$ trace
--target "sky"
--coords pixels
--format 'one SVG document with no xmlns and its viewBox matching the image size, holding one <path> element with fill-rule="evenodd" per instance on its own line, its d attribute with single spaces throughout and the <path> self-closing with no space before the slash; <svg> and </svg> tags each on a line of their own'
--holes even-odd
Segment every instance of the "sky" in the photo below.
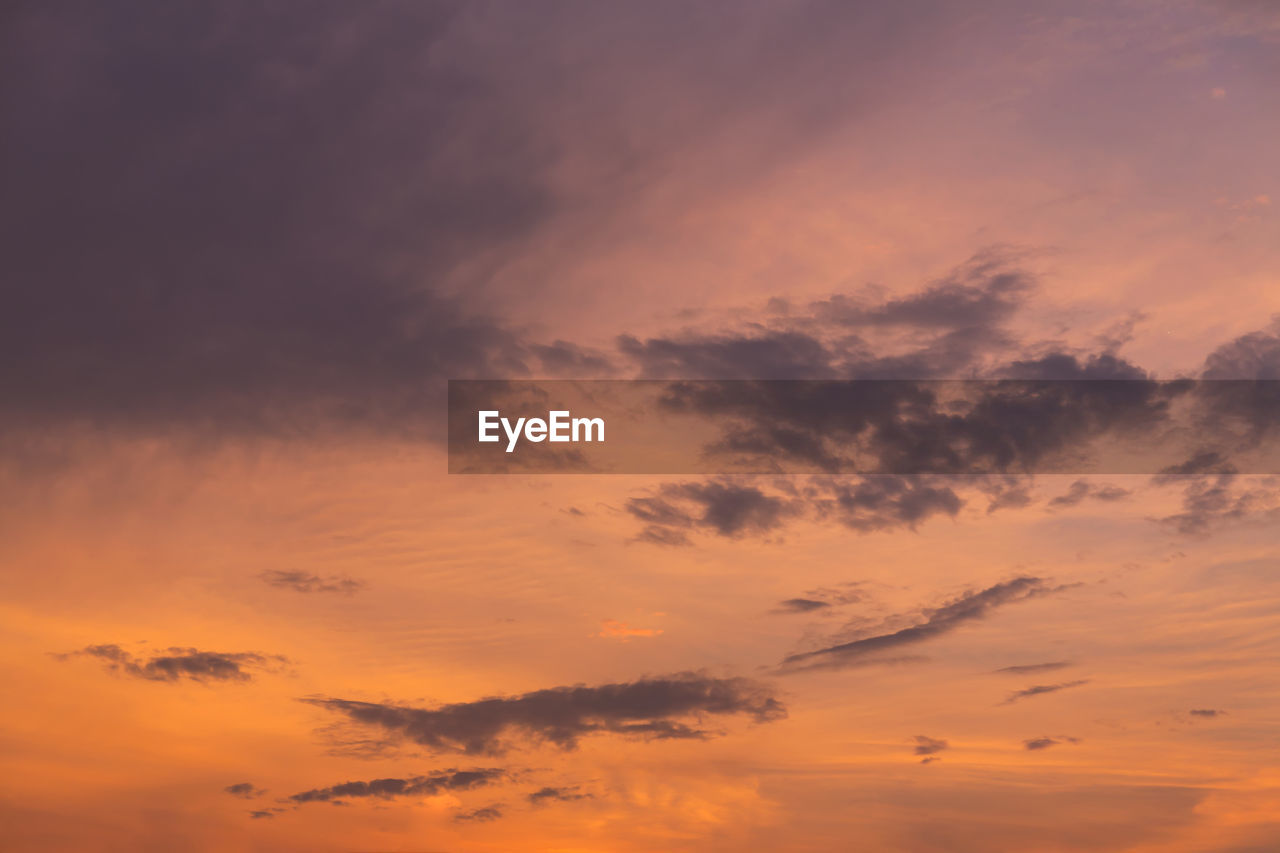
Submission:
<svg viewBox="0 0 1280 853">
<path fill-rule="evenodd" d="M 181 2 L 8 3 L 0 33 L 0 651 L 0 848 L 16 851 L 881 851 L 1255 853 L 1280 847 L 1280 477 L 1191 467 L 1186 476 L 450 475 L 444 439 L 447 379 L 1280 379 L 1280 10 L 1271 2 L 702 2 L 688 3 Z"/>
</svg>

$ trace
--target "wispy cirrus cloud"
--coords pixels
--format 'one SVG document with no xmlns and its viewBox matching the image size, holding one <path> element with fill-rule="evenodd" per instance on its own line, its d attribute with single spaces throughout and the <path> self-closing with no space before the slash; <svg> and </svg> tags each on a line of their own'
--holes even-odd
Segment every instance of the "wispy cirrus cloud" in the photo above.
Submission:
<svg viewBox="0 0 1280 853">
<path fill-rule="evenodd" d="M 1036 685 L 1020 690 L 1012 692 L 1001 704 L 1012 704 L 1028 698 L 1049 694 L 1091 683 L 1089 679 L 1080 679 L 1072 681 L 1046 685 Z"/>
<path fill-rule="evenodd" d="M 923 619 L 915 624 L 892 632 L 865 637 L 806 652 L 795 653 L 786 657 L 779 668 L 783 671 L 816 668 L 836 668 L 881 660 L 885 654 L 941 636 L 969 623 L 983 619 L 996 609 L 1006 605 L 1049 594 L 1056 589 L 1037 577 L 1021 577 L 999 583 L 980 591 L 962 595 L 943 605 L 925 611 Z"/>
</svg>

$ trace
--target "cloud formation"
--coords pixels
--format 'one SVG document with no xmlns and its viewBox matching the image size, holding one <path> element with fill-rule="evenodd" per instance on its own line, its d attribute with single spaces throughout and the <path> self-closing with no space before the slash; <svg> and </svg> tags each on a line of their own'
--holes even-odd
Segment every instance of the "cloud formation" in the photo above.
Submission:
<svg viewBox="0 0 1280 853">
<path fill-rule="evenodd" d="M 592 794 L 580 791 L 576 786 L 568 787 L 559 787 L 547 786 L 529 794 L 526 799 L 535 806 L 554 801 L 566 802 L 593 798 Z"/>
<path fill-rule="evenodd" d="M 1045 736 L 1035 737 L 1023 741 L 1024 748 L 1029 751 L 1040 751 L 1058 745 L 1066 743 L 1073 744 L 1077 744 L 1080 742 L 1078 738 L 1067 736 L 1061 736 L 1053 737 Z"/>
<path fill-rule="evenodd" d="M 287 658 L 277 655 L 265 655 L 254 652 L 225 653 L 203 651 L 193 648 L 172 647 L 147 659 L 137 657 L 115 644 L 99 644 L 58 656 L 61 660 L 74 656 L 88 656 L 102 661 L 109 671 L 151 681 L 176 682 L 184 679 L 200 682 L 246 682 L 252 680 L 254 670 L 275 671 L 288 662 Z"/>
<path fill-rule="evenodd" d="M 431 708 L 423 708 L 331 698 L 311 698 L 300 700 L 342 715 L 352 722 L 378 729 L 390 737 L 406 739 L 437 752 L 498 755 L 510 748 L 513 739 L 521 738 L 567 750 L 575 748 L 582 736 L 599 733 L 657 739 L 704 739 L 715 733 L 696 725 L 704 716 L 744 716 L 757 724 L 784 719 L 787 710 L 766 684 L 745 678 L 717 678 L 690 672 L 663 677 L 638 679 L 632 682 L 586 686 L 556 687 L 508 697 L 495 697 Z"/>
<path fill-rule="evenodd" d="M 490 806 L 482 807 L 469 811 L 456 813 L 453 820 L 464 822 L 490 822 L 498 819 L 502 817 L 503 813 L 501 809 L 497 804 Z"/>
<path fill-rule="evenodd" d="M 1011 693 L 1002 704 L 1013 704 L 1023 699 L 1052 693 L 1084 685 L 1090 682 L 1087 678 L 1072 681 L 1047 685 L 1036 685 Z"/>
<path fill-rule="evenodd" d="M 1009 666 L 1001 668 L 995 671 L 1000 674 L 1019 675 L 1025 675 L 1058 670 L 1071 666 L 1073 662 L 1067 661 L 1052 661 L 1041 663 Z"/>
<path fill-rule="evenodd" d="M 931 756 L 949 748 L 949 742 L 943 739 L 938 739 L 922 735 L 914 735 L 915 746 L 913 750 L 915 755 L 924 756 Z"/>
<path fill-rule="evenodd" d="M 351 781 L 327 787 L 300 792 L 289 797 L 294 803 L 335 802 L 358 798 L 373 798 L 388 799 L 400 797 L 428 797 L 451 791 L 462 791 L 490 785 L 507 777 L 507 771 L 495 768 L 478 768 L 466 770 L 450 769 L 404 778 L 381 778 L 368 781 Z"/>
<path fill-rule="evenodd" d="M 343 576 L 325 576 L 299 571 L 270 570 L 262 573 L 259 577 L 268 585 L 304 593 L 335 593 L 351 595 L 367 587 L 364 581 Z"/>
<path fill-rule="evenodd" d="M 788 655 L 780 667 L 784 670 L 851 666 L 883 659 L 885 653 L 932 639 L 955 630 L 967 623 L 983 619 L 999 607 L 1048 594 L 1054 590 L 1042 578 L 1024 576 L 996 584 L 983 590 L 961 596 L 939 607 L 925 611 L 923 620 L 912 626 L 888 633 L 865 637 L 815 650 Z"/>
<path fill-rule="evenodd" d="M 227 786 L 223 789 L 227 793 L 240 798 L 250 799 L 258 797 L 266 793 L 264 789 L 257 788 L 251 783 L 245 782 Z"/>
</svg>

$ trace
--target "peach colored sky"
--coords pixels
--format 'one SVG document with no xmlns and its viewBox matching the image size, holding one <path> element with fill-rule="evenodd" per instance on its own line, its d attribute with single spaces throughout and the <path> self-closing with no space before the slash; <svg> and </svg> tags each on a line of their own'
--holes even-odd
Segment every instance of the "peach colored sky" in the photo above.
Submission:
<svg viewBox="0 0 1280 853">
<path fill-rule="evenodd" d="M 1242 853 L 1280 846 L 1280 584 L 1276 575 L 1280 480 L 1259 476 L 1033 478 L 930 482 L 944 497 L 912 516 L 912 493 L 867 495 L 851 515 L 835 499 L 858 478 L 450 477 L 441 440 L 445 379 L 462 377 L 994 375 L 1016 363 L 1102 375 L 1280 378 L 1278 179 L 1280 16 L 1268 3 L 542 4 L 122 4 L 116 12 L 61 0 L 13 12 L 2 98 L 15 130 L 0 147 L 9 184 L 0 343 L 0 669 L 9 699 L 0 711 L 0 848 L 17 851 L 759 851 L 1089 851 Z M 789 667 L 785 658 L 878 637 L 879 651 Z M 481 783 L 447 781 L 454 770 L 490 772 Z M 397 779 L 408 792 L 343 785 Z"/>
</svg>

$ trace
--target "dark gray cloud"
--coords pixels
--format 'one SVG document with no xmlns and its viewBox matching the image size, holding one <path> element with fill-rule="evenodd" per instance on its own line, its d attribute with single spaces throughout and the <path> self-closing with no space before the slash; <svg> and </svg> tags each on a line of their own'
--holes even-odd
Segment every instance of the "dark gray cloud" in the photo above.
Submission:
<svg viewBox="0 0 1280 853">
<path fill-rule="evenodd" d="M 269 570 L 258 576 L 269 585 L 305 593 L 335 593 L 351 595 L 364 589 L 368 585 L 364 581 L 343 576 L 325 576 L 299 571 Z"/>
<path fill-rule="evenodd" d="M 915 743 L 913 750 L 914 754 L 921 756 L 929 756 L 934 755 L 949 748 L 949 742 L 943 739 L 938 739 L 922 735 L 916 735 L 913 739 Z"/>
<path fill-rule="evenodd" d="M 1067 736 L 1061 736 L 1053 737 L 1045 736 L 1035 737 L 1023 741 L 1024 748 L 1029 751 L 1037 751 L 1047 749 L 1054 746 L 1066 743 L 1077 744 L 1080 742 L 1078 738 Z"/>
<path fill-rule="evenodd" d="M 998 669 L 996 672 L 1001 674 L 1018 675 L 1025 675 L 1058 670 L 1074 665 L 1069 661 L 1054 661 L 1041 663 L 1009 666 Z"/>
<path fill-rule="evenodd" d="M 540 805 L 555 801 L 566 802 L 593 798 L 592 794 L 580 791 L 576 786 L 566 787 L 559 787 L 547 786 L 528 794 L 527 799 L 532 805 Z"/>
<path fill-rule="evenodd" d="M 481 807 L 470 811 L 460 812 L 454 815 L 454 821 L 471 822 L 490 822 L 501 818 L 503 815 L 500 805 L 490 805 L 492 806 Z"/>
<path fill-rule="evenodd" d="M 252 783 L 245 782 L 231 785 L 224 788 L 225 792 L 234 796 L 247 799 L 257 798 L 267 792 L 263 789 L 256 788 Z"/>
<path fill-rule="evenodd" d="M 288 797 L 294 803 L 333 802 L 357 798 L 428 797 L 451 791 L 463 791 L 494 784 L 507 778 L 508 772 L 495 768 L 476 768 L 466 770 L 450 769 L 404 778 L 381 778 L 368 781 L 351 781 L 326 787 L 301 792 Z"/>
<path fill-rule="evenodd" d="M 1204 718 L 1214 718 L 1226 714 L 1225 711 L 1214 709 L 1193 709 L 1188 712 L 1193 716 Z"/>
<path fill-rule="evenodd" d="M 57 656 L 63 660 L 73 656 L 88 656 L 102 661 L 108 670 L 151 681 L 176 682 L 185 679 L 200 682 L 246 682 L 252 680 L 254 671 L 275 671 L 288 662 L 287 658 L 277 655 L 266 655 L 254 652 L 225 653 L 203 651 L 193 648 L 173 647 L 146 658 L 137 657 L 115 644 L 100 644 Z"/>
<path fill-rule="evenodd" d="M 1117 501 L 1132 494 L 1129 490 L 1110 485 L 1097 485 L 1081 480 L 1077 480 L 1068 488 L 1067 492 L 1050 500 L 1048 504 L 1049 508 L 1060 508 L 1074 506 L 1088 499 L 1109 502 Z"/>
<path fill-rule="evenodd" d="M 1081 679 L 1072 681 L 1047 685 L 1036 685 L 1020 690 L 1012 692 L 1006 699 L 1003 704 L 1012 704 L 1024 699 L 1056 692 L 1090 683 L 1088 679 Z"/>
<path fill-rule="evenodd" d="M 967 623 L 985 618 L 993 610 L 1005 605 L 1048 594 L 1054 591 L 1042 578 L 1020 577 L 957 598 L 939 607 L 926 610 L 921 622 L 892 632 L 865 637 L 815 650 L 790 655 L 781 662 L 783 670 L 850 666 L 883 660 L 885 653 L 932 639 L 952 631 Z"/>
<path fill-rule="evenodd" d="M 682 673 L 664 677 L 642 678 L 632 682 L 551 688 L 508 697 L 495 697 L 431 708 L 423 708 L 331 698 L 309 698 L 302 701 L 345 716 L 349 721 L 383 731 L 389 737 L 406 739 L 435 751 L 493 755 L 504 752 L 515 738 L 548 743 L 562 749 L 574 749 L 582 736 L 599 733 L 659 739 L 698 739 L 710 737 L 715 733 L 698 726 L 704 717 L 742 715 L 759 724 L 784 718 L 787 710 L 766 684 L 745 678 L 715 678 L 697 673 Z"/>
<path fill-rule="evenodd" d="M 253 819 L 271 819 L 275 817 L 276 813 L 270 810 L 254 810 L 249 812 L 250 817 Z"/>
</svg>

